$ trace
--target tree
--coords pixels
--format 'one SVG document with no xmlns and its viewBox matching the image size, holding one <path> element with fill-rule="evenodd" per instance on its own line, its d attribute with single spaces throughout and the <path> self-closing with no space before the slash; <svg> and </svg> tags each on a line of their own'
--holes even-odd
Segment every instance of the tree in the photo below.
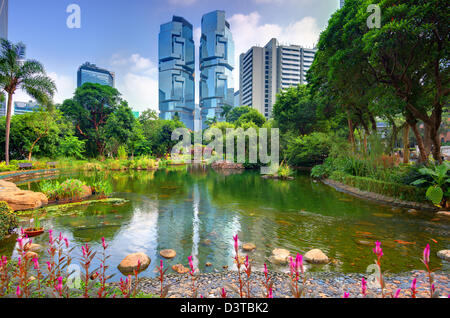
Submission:
<svg viewBox="0 0 450 318">
<path fill-rule="evenodd" d="M 49 104 L 56 90 L 55 84 L 46 74 L 42 64 L 35 60 L 25 60 L 25 45 L 22 43 L 15 44 L 3 39 L 1 40 L 0 63 L 0 88 L 8 94 L 7 104 L 6 127 L 5 132 L 5 159 L 7 166 L 9 163 L 9 150 L 12 104 L 13 96 L 18 89 L 22 89 L 29 95 L 34 98 L 43 105 Z"/>
<path fill-rule="evenodd" d="M 227 122 L 234 123 L 243 115 L 246 113 L 250 112 L 252 108 L 248 106 L 239 106 L 241 107 L 236 107 L 231 110 L 226 118 Z"/>
<path fill-rule="evenodd" d="M 262 127 L 266 121 L 265 117 L 255 109 L 252 108 L 250 111 L 240 116 L 236 123 L 237 126 L 242 126 L 247 123 L 253 123 L 258 127 Z"/>
<path fill-rule="evenodd" d="M 281 133 L 293 132 L 297 135 L 302 135 L 311 133 L 315 126 L 317 119 L 316 113 L 317 103 L 313 98 L 309 92 L 309 89 L 304 85 L 298 85 L 300 86 L 290 88 L 281 92 L 278 96 L 277 100 L 273 107 L 273 114 L 274 118 L 277 123 Z"/>
<path fill-rule="evenodd" d="M 232 106 L 228 105 L 224 105 L 222 108 L 221 117 L 226 119 L 229 114 L 233 108 Z"/>
<path fill-rule="evenodd" d="M 116 89 L 106 85 L 95 84 L 91 83 L 87 83 L 76 89 L 75 96 L 71 99 L 65 100 L 61 108 L 62 112 L 72 121 L 77 131 L 77 135 L 81 138 L 86 140 L 87 151 L 89 156 L 104 156 L 105 148 L 108 142 L 126 142 L 127 130 L 131 130 L 131 125 L 133 118 L 131 110 L 127 104 L 120 98 L 120 94 Z"/>
</svg>

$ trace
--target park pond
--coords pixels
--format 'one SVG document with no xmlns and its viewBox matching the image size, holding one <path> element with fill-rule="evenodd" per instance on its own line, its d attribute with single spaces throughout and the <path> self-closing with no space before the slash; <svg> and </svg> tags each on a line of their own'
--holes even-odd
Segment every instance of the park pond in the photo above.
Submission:
<svg viewBox="0 0 450 318">
<path fill-rule="evenodd" d="M 261 270 L 266 262 L 272 270 L 286 272 L 289 266 L 274 265 L 270 263 L 270 257 L 274 248 L 285 248 L 293 254 L 299 253 L 303 254 L 312 249 L 321 249 L 332 261 L 326 265 L 308 267 L 308 271 L 318 271 L 352 273 L 364 273 L 375 258 L 372 249 L 376 240 L 382 241 L 384 251 L 383 268 L 394 274 L 423 268 L 420 258 L 424 247 L 430 243 L 432 251 L 431 260 L 432 267 L 448 273 L 450 265 L 436 257 L 436 251 L 450 248 L 450 221 L 443 219 L 436 219 L 432 212 L 408 213 L 407 209 L 395 208 L 356 198 L 338 191 L 299 173 L 293 181 L 268 180 L 262 178 L 258 171 L 217 171 L 205 166 L 179 166 L 155 171 L 80 173 L 63 173 L 57 177 L 61 182 L 70 177 L 89 182 L 96 178 L 108 179 L 114 187 L 113 197 L 126 199 L 127 203 L 119 205 L 100 203 L 70 208 L 61 215 L 48 216 L 41 221 L 42 225 L 58 234 L 60 232 L 74 244 L 80 246 L 87 243 L 100 252 L 102 236 L 110 245 L 109 273 L 117 273 L 112 280 L 118 280 L 122 276 L 116 267 L 124 257 L 134 252 L 143 252 L 151 258 L 151 266 L 141 274 L 146 277 L 156 277 L 160 258 L 159 251 L 171 248 L 178 253 L 173 260 L 164 260 L 165 265 L 187 264 L 188 256 L 192 255 L 196 266 L 204 273 L 223 271 L 224 266 L 233 269 L 233 235 L 239 234 L 240 241 L 254 243 L 257 249 L 249 254 L 254 270 Z M 11 257 L 16 242 L 13 236 L 9 241 L 0 242 L 0 253 Z M 24 189 L 39 190 L 38 180 L 19 184 Z M 36 244 L 47 245 L 48 233 L 33 239 Z M 78 248 L 73 252 L 78 256 L 82 248 Z"/>
</svg>

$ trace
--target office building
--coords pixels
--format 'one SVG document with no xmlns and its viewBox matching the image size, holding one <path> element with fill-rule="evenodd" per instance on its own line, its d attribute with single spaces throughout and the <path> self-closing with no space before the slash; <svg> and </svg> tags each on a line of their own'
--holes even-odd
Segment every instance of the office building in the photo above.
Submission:
<svg viewBox="0 0 450 318">
<path fill-rule="evenodd" d="M 8 0 L 0 0 L 0 38 L 7 39 L 8 39 Z"/>
<path fill-rule="evenodd" d="M 7 113 L 7 105 L 5 100 L 4 102 L 0 102 L 0 117 L 6 117 Z"/>
<path fill-rule="evenodd" d="M 345 0 L 340 0 L 340 8 L 342 8 L 344 6 L 345 2 Z"/>
<path fill-rule="evenodd" d="M 85 83 L 91 83 L 112 86 L 110 87 L 114 87 L 115 77 L 115 73 L 109 71 L 105 69 L 100 68 L 93 64 L 87 62 L 79 67 L 77 75 L 77 87 L 81 87 Z"/>
<path fill-rule="evenodd" d="M 27 102 L 14 102 L 14 115 L 20 115 L 35 111 L 36 110 L 38 110 L 40 106 L 38 103 L 31 101 Z"/>
<path fill-rule="evenodd" d="M 164 24 L 160 26 L 159 41 L 159 104 L 160 118 L 168 120 L 177 115 L 187 128 L 194 129 L 195 93 L 195 47 L 193 39 L 193 26 L 182 17 L 174 16 L 171 22 Z"/>
<path fill-rule="evenodd" d="M 295 45 L 280 45 L 276 39 L 272 39 L 263 47 L 254 46 L 246 52 L 240 55 L 240 105 L 245 105 L 250 106 L 256 109 L 267 118 L 272 117 L 272 109 L 273 105 L 276 101 L 276 95 L 282 90 L 301 84 L 307 84 L 306 77 L 307 72 L 311 66 L 315 55 L 316 49 L 310 49 Z"/>
<path fill-rule="evenodd" d="M 234 44 L 229 23 L 225 18 L 225 11 L 213 11 L 203 16 L 201 23 L 200 58 L 200 105 L 203 123 L 204 121 L 216 117 L 219 121 L 223 121 L 222 115 L 222 107 L 226 105 L 234 106 L 234 85 L 232 72 L 234 68 Z"/>
<path fill-rule="evenodd" d="M 234 95 L 234 107 L 238 107 L 241 106 L 240 103 L 240 92 L 239 90 L 235 92 Z"/>
</svg>

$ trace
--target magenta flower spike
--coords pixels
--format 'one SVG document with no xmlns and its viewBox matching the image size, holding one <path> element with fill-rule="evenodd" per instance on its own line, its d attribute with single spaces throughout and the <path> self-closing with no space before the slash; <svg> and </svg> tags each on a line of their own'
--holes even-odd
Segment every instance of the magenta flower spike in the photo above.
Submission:
<svg viewBox="0 0 450 318">
<path fill-rule="evenodd" d="M 417 291 L 416 290 L 417 279 L 415 277 L 414 280 L 412 282 L 411 287 L 411 291 L 413 292 Z"/>
<path fill-rule="evenodd" d="M 20 297 L 21 295 L 21 293 L 20 286 L 17 286 L 16 293 L 17 297 Z"/>
<path fill-rule="evenodd" d="M 344 297 L 342 298 L 349 298 L 350 294 L 346 292 L 345 294 L 344 292 Z"/>
<path fill-rule="evenodd" d="M 67 238 L 64 238 L 65 244 L 67 249 L 68 247 L 69 249 L 69 242 Z"/>
<path fill-rule="evenodd" d="M 381 247 L 381 242 L 377 241 L 375 244 L 376 246 L 373 250 L 373 252 L 379 257 L 377 258 L 381 258 L 383 255 L 383 251 Z"/>
<path fill-rule="evenodd" d="M 264 263 L 264 274 L 267 276 L 268 275 L 268 271 L 266 263 Z"/>
<path fill-rule="evenodd" d="M 423 257 L 423 261 L 426 266 L 428 266 L 430 257 L 430 246 L 428 243 L 425 249 L 424 248 Z"/>
<path fill-rule="evenodd" d="M 239 238 L 237 233 L 234 237 L 233 235 L 234 245 L 235 252 L 236 251 L 238 251 L 239 244 L 238 242 Z"/>
<path fill-rule="evenodd" d="M 367 295 L 367 283 L 365 279 L 363 277 L 362 280 L 362 295 L 365 296 Z"/>
<path fill-rule="evenodd" d="M 273 298 L 273 291 L 271 287 L 269 290 L 269 293 L 268 298 Z"/>
<path fill-rule="evenodd" d="M 399 297 L 401 290 L 402 289 L 398 289 L 395 294 L 394 297 L 395 298 L 399 298 Z"/>
</svg>

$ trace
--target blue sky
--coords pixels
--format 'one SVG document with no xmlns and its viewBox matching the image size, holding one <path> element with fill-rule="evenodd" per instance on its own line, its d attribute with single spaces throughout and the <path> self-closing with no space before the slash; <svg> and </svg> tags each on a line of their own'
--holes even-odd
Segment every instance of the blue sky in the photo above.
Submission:
<svg viewBox="0 0 450 318">
<path fill-rule="evenodd" d="M 311 47 L 316 43 L 320 33 L 326 26 L 328 20 L 340 3 L 336 0 L 165 0 L 9 0 L 9 39 L 14 42 L 21 41 L 27 45 L 27 57 L 37 59 L 43 63 L 48 73 L 57 83 L 58 91 L 54 101 L 59 102 L 72 96 L 76 86 L 76 71 L 82 63 L 89 61 L 116 73 L 116 86 L 133 109 L 141 111 L 150 108 L 157 110 L 158 71 L 157 67 L 158 49 L 158 36 L 160 24 L 170 21 L 173 15 L 183 16 L 194 25 L 194 36 L 197 45 L 196 54 L 198 60 L 198 39 L 200 35 L 200 22 L 203 14 L 215 10 L 225 10 L 232 29 L 236 50 L 236 62 L 239 54 L 247 50 L 253 45 L 264 45 L 274 36 L 284 43 L 297 44 Z M 67 17 L 66 8 L 71 4 L 78 4 L 81 9 L 81 29 L 69 29 L 66 24 Z M 20 91 L 14 99 L 23 101 L 30 99 Z M 234 73 L 236 90 L 238 89 L 237 68 Z"/>
</svg>

